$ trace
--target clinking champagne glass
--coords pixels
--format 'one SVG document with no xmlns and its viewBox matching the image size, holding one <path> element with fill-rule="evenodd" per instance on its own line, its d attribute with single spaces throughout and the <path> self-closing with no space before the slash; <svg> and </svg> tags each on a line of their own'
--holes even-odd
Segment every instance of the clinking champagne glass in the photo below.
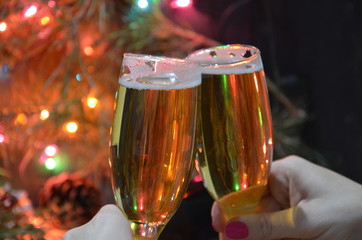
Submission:
<svg viewBox="0 0 362 240">
<path fill-rule="evenodd" d="M 202 176 L 203 182 L 210 195 L 216 200 L 228 219 L 254 212 L 266 187 L 272 160 L 272 150 L 273 146 L 271 118 L 268 96 L 262 62 L 259 50 L 253 46 L 241 45 L 226 45 L 197 51 L 188 56 L 187 59 L 198 62 L 202 67 L 202 76 L 201 93 L 199 97 L 198 128 L 195 144 L 197 149 L 197 164 Z"/>
<path fill-rule="evenodd" d="M 111 157 L 110 161 L 112 185 L 115 198 L 117 204 L 129 220 L 135 239 L 157 239 L 164 227 L 178 208 L 186 192 L 193 165 L 193 146 L 196 124 L 197 100 L 197 89 L 201 81 L 200 67 L 197 63 L 179 59 L 136 54 L 125 54 L 122 65 L 111 134 Z"/>
</svg>

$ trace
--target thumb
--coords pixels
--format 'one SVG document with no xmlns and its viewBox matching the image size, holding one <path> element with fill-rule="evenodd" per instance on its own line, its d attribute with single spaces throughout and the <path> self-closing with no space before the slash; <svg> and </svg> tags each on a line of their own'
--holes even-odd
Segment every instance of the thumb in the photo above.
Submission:
<svg viewBox="0 0 362 240">
<path fill-rule="evenodd" d="M 117 240 L 121 239 L 125 240 L 129 240 L 133 239 L 132 233 L 130 225 L 128 221 L 119 208 L 114 205 L 107 205 L 102 207 L 98 213 L 86 224 L 76 228 L 70 230 L 63 236 L 62 240 L 84 240 L 82 239 L 93 240 L 103 239 L 112 240 Z"/>
<path fill-rule="evenodd" d="M 272 239 L 289 238 L 298 238 L 305 234 L 304 229 L 306 229 L 296 222 L 297 218 L 302 220 L 301 210 L 297 208 L 289 208 L 281 211 L 270 213 L 247 215 L 237 218 L 230 220 L 227 224 L 225 228 L 225 234 L 228 240 L 229 239 L 262 240 Z"/>
</svg>

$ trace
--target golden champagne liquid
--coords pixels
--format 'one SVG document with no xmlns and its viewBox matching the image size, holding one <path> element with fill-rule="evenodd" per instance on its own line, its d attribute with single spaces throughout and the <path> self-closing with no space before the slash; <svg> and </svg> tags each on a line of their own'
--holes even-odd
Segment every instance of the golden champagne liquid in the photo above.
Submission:
<svg viewBox="0 0 362 240">
<path fill-rule="evenodd" d="M 111 135 L 111 177 L 114 194 L 117 203 L 131 223 L 133 230 L 138 229 L 134 239 L 157 239 L 163 228 L 179 206 L 187 189 L 193 164 L 193 146 L 196 118 L 196 109 L 197 87 L 192 88 L 168 90 L 153 90 L 147 89 L 141 90 L 130 88 L 120 85 L 116 102 L 116 106 Z"/>
<path fill-rule="evenodd" d="M 272 159 L 272 128 L 268 97 L 263 70 L 241 74 L 221 74 L 217 75 L 207 74 L 202 74 L 201 94 L 199 101 L 200 110 L 199 115 L 197 146 L 199 166 L 205 186 L 211 195 L 219 204 L 228 219 L 255 211 L 266 185 Z"/>
</svg>

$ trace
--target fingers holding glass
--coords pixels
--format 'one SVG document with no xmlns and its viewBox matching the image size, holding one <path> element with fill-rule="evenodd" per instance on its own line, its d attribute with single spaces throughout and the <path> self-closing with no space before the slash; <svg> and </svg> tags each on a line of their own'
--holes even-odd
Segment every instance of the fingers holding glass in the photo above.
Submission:
<svg viewBox="0 0 362 240">
<path fill-rule="evenodd" d="M 202 67 L 202 74 L 201 95 L 198 100 L 200 104 L 197 143 L 199 168 L 206 188 L 222 209 L 228 219 L 255 211 L 267 183 L 272 159 L 272 149 L 273 145 L 272 136 L 271 115 L 262 62 L 259 50 L 255 47 L 243 45 L 229 45 L 200 50 L 191 54 L 188 59 L 199 63 Z"/>
</svg>

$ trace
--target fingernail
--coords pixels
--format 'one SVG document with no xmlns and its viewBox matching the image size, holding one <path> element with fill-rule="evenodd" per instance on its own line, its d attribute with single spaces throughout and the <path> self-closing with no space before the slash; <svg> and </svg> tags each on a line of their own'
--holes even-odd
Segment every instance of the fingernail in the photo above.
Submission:
<svg viewBox="0 0 362 240">
<path fill-rule="evenodd" d="M 248 229 L 246 224 L 242 222 L 232 222 L 228 224 L 227 224 L 225 228 L 225 233 L 227 238 L 234 239 L 243 239 L 247 237 L 249 233 L 248 230 Z"/>
</svg>

